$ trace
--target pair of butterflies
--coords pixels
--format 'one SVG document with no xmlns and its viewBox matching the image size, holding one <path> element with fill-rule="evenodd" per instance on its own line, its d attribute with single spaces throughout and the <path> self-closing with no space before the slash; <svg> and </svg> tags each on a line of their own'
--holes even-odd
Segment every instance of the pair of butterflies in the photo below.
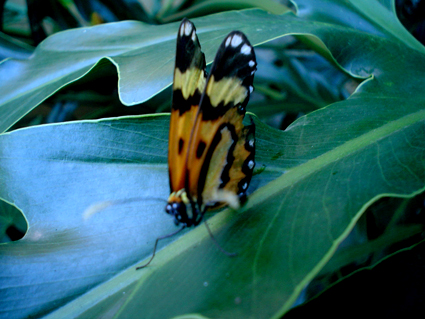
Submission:
<svg viewBox="0 0 425 319">
<path fill-rule="evenodd" d="M 185 18 L 181 24 L 178 31 L 174 77 L 172 107 L 170 123 L 168 157 L 170 188 L 171 192 L 166 207 L 166 212 L 174 217 L 175 224 L 182 226 L 180 230 L 200 223 L 206 210 L 213 207 L 228 206 L 237 209 L 241 201 L 246 195 L 255 164 L 255 124 L 244 126 L 242 122 L 244 118 L 248 101 L 253 89 L 253 79 L 257 64 L 254 50 L 245 35 L 238 31 L 231 32 L 224 40 L 219 48 L 209 74 L 207 76 L 205 57 L 201 49 L 194 24 Z M 174 233 L 158 239 L 155 244 L 154 253 L 149 262 L 137 269 L 147 266 L 154 257 L 158 240 L 176 234 Z"/>
</svg>

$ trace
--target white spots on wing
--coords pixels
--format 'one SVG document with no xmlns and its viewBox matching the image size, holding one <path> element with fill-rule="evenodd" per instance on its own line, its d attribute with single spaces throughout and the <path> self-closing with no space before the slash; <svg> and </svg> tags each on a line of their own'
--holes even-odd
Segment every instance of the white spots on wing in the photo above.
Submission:
<svg viewBox="0 0 425 319">
<path fill-rule="evenodd" d="M 252 140 L 249 140 L 249 145 L 250 147 L 254 147 L 255 142 L 254 139 L 250 139 Z"/>
<path fill-rule="evenodd" d="M 255 62 L 252 60 L 250 60 L 248 64 L 251 68 L 255 65 Z"/>
<path fill-rule="evenodd" d="M 181 25 L 180 27 L 180 31 L 179 34 L 180 32 L 180 37 L 183 37 L 184 33 L 184 25 Z"/>
<path fill-rule="evenodd" d="M 241 49 L 241 53 L 247 55 L 249 55 L 250 54 L 252 50 L 250 46 L 246 44 L 244 44 Z"/>
<path fill-rule="evenodd" d="M 248 185 L 249 184 L 245 183 L 242 185 L 242 189 L 245 190 L 247 189 Z"/>
<path fill-rule="evenodd" d="M 249 169 L 253 169 L 254 165 L 254 161 L 252 160 L 251 159 L 248 163 L 248 167 Z"/>
<path fill-rule="evenodd" d="M 239 46 L 242 42 L 243 41 L 241 36 L 236 34 L 232 37 L 231 44 L 234 48 L 235 47 Z"/>
<path fill-rule="evenodd" d="M 188 22 L 186 22 L 184 26 L 184 32 L 186 36 L 189 36 L 191 33 L 193 29 L 192 24 Z"/>
<path fill-rule="evenodd" d="M 252 93 L 254 89 L 253 86 L 250 85 L 249 88 L 249 92 Z"/>
<path fill-rule="evenodd" d="M 225 46 L 228 47 L 231 41 L 231 37 L 229 37 L 226 39 Z"/>
<path fill-rule="evenodd" d="M 254 69 L 251 73 L 251 75 L 254 75 L 255 71 Z"/>
<path fill-rule="evenodd" d="M 192 34 L 192 39 L 195 43 L 196 41 L 196 34 L 194 31 Z"/>
</svg>

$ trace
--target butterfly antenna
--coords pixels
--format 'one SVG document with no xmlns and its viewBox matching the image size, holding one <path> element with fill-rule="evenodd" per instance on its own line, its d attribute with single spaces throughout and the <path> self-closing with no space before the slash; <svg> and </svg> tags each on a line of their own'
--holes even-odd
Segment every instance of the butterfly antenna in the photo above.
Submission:
<svg viewBox="0 0 425 319">
<path fill-rule="evenodd" d="M 95 214 L 99 213 L 100 212 L 111 206 L 115 206 L 120 205 L 131 203 L 151 200 L 158 201 L 162 201 L 166 203 L 168 202 L 162 198 L 150 197 L 134 197 L 136 198 L 131 198 L 108 201 L 104 201 L 98 202 L 89 206 L 83 213 L 83 219 L 87 220 L 88 219 Z"/>
<path fill-rule="evenodd" d="M 210 229 L 208 225 L 206 220 L 204 220 L 204 223 L 207 229 L 210 236 L 210 237 L 219 250 L 226 255 L 230 257 L 238 256 L 237 255 L 237 253 L 233 252 L 234 253 L 226 251 L 225 249 L 221 247 L 213 235 L 213 234 Z"/>
<path fill-rule="evenodd" d="M 149 265 L 154 258 L 156 253 L 157 245 L 160 240 L 168 238 L 173 236 L 177 234 L 187 227 L 186 226 L 182 226 L 181 228 L 174 232 L 161 237 L 158 237 L 155 242 L 153 252 L 151 257 L 147 263 L 143 265 L 136 268 L 136 270 L 138 270 L 144 268 Z"/>
</svg>

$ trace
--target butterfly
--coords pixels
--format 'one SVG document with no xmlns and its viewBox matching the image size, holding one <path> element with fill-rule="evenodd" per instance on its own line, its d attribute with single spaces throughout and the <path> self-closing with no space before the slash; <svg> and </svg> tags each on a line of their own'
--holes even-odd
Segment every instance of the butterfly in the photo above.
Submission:
<svg viewBox="0 0 425 319">
<path fill-rule="evenodd" d="M 169 135 L 168 158 L 170 192 L 165 211 L 173 217 L 175 224 L 183 226 L 178 231 L 158 239 L 155 244 L 154 253 L 159 239 L 170 237 L 185 228 L 198 225 L 202 220 L 207 209 L 227 206 L 237 209 L 245 198 L 255 165 L 255 123 L 245 126 L 243 122 L 249 97 L 253 90 L 253 80 L 257 64 L 254 50 L 245 35 L 239 31 L 230 32 L 220 46 L 208 75 L 206 71 L 206 61 L 199 42 L 194 24 L 185 18 L 181 23 L 178 31 L 174 75 L 172 105 Z M 151 260 L 139 269 L 147 266 Z"/>
</svg>

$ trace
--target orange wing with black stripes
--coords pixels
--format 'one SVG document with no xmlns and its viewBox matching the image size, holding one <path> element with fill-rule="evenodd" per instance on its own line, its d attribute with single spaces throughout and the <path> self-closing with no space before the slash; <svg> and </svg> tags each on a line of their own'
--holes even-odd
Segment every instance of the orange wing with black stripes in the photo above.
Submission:
<svg viewBox="0 0 425 319">
<path fill-rule="evenodd" d="M 220 45 L 209 75 L 206 80 L 204 55 L 201 50 L 194 25 L 186 18 L 180 26 L 177 42 L 176 64 L 173 91 L 173 106 L 170 125 L 169 154 L 169 169 L 171 193 L 166 208 L 167 213 L 173 215 L 176 223 L 190 226 L 199 224 L 206 210 L 210 207 L 228 205 L 236 209 L 239 205 L 240 198 L 245 196 L 255 164 L 255 128 L 253 123 L 247 126 L 242 123 L 249 98 L 253 90 L 253 77 L 257 66 L 254 50 L 245 35 L 238 31 L 231 32 Z"/>
<path fill-rule="evenodd" d="M 202 92 L 204 91 L 206 80 L 205 65 L 205 57 L 201 49 L 196 33 L 195 27 L 189 20 L 184 19 L 180 26 L 177 37 L 176 58 L 174 73 L 172 109 L 170 123 L 168 157 L 169 175 L 171 192 L 179 190 L 185 187 L 186 162 L 189 142 L 195 118 L 199 108 L 199 104 Z"/>
</svg>

